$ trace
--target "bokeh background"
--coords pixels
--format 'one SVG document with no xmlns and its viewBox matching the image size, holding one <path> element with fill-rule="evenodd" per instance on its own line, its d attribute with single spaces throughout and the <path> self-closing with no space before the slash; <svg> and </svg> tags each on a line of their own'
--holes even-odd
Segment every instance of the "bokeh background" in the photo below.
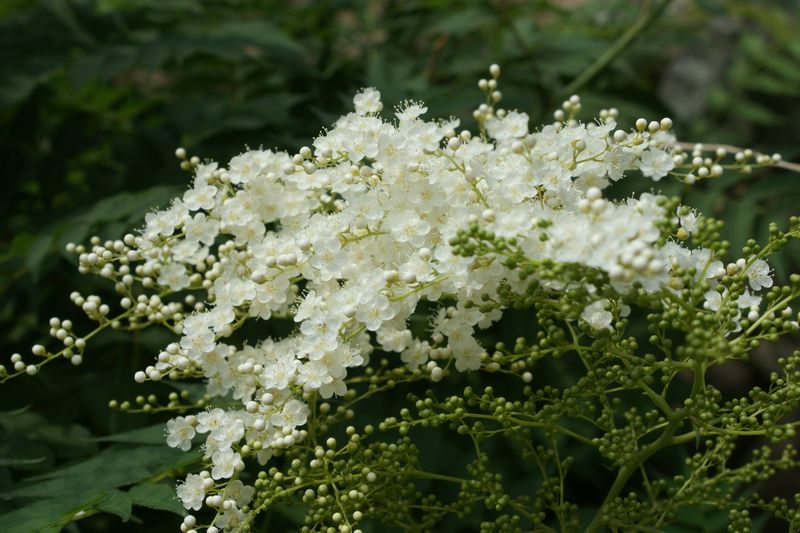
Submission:
<svg viewBox="0 0 800 533">
<path fill-rule="evenodd" d="M 110 295 L 109 287 L 77 275 L 74 259 L 63 252 L 64 243 L 86 241 L 93 233 L 110 239 L 139 224 L 145 213 L 183 190 L 189 177 L 179 169 L 172 151 L 182 145 L 192 154 L 225 161 L 248 146 L 295 150 L 349 109 L 352 96 L 360 87 L 373 86 L 381 90 L 387 110 L 406 98 L 426 101 L 430 116 L 457 115 L 466 127 L 474 126 L 470 112 L 483 98 L 475 83 L 495 61 L 502 66 L 503 106 L 528 112 L 534 124 L 545 122 L 572 92 L 582 95 L 585 120 L 602 108 L 617 107 L 626 128 L 637 118 L 672 117 L 680 140 L 728 143 L 800 161 L 800 6 L 796 0 L 499 0 L 484 1 L 410 0 L 347 1 L 278 0 L 1 0 L 0 5 L 0 152 L 3 192 L 0 196 L 0 361 L 45 339 L 49 316 L 78 316 L 67 295 L 73 289 Z M 165 417 L 124 415 L 107 410 L 109 399 L 130 399 L 144 390 L 131 381 L 133 371 L 147 364 L 167 338 L 159 332 L 145 332 L 137 336 L 108 333 L 92 344 L 81 368 L 55 362 L 36 378 L 23 377 L 0 387 L 0 515 L 50 496 L 34 490 L 10 500 L 2 495 L 25 479 L 108 452 L 112 457 L 97 467 L 97 481 L 108 464 L 126 463 L 102 437 L 164 421 Z M 724 234 L 737 250 L 751 236 L 766 236 L 769 222 L 782 222 L 800 211 L 800 175 L 769 168 L 706 182 L 690 190 L 664 179 L 655 190 L 685 196 L 687 203 L 728 222 Z M 123 525 L 109 502 L 110 512 L 68 526 L 68 532 L 175 531 L 180 520 L 167 512 L 136 509 L 133 519 Z M 776 349 L 766 349 L 747 364 L 732 365 L 715 377 L 732 392 L 761 381 L 770 370 Z M 703 514 L 684 517 L 685 531 L 718 531 L 725 519 Z M 800 270 L 796 246 L 772 264 L 779 278 Z M 291 508 L 274 517 L 270 531 L 293 531 Z M 615 194 L 653 189 L 652 181 L 632 180 Z M 442 531 L 472 531 L 453 524 Z M 56 512 L 45 506 L 32 514 Z M 163 396 L 166 384 L 152 387 Z"/>
</svg>

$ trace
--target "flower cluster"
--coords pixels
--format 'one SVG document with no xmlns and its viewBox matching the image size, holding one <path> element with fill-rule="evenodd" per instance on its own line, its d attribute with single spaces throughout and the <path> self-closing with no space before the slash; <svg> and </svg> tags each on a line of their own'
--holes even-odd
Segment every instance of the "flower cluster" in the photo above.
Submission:
<svg viewBox="0 0 800 533">
<path fill-rule="evenodd" d="M 182 335 L 180 342 L 169 346 L 156 364 L 135 376 L 140 381 L 164 376 L 203 375 L 210 394 L 241 400 L 240 409 L 216 410 L 195 419 L 198 433 L 209 433 L 204 443 L 213 479 L 228 478 L 244 465 L 237 450 L 243 437 L 260 443 L 256 456 L 263 464 L 273 452 L 302 440 L 308 410 L 301 393 L 316 393 L 322 398 L 345 394 L 348 369 L 364 365 L 373 349 L 373 340 L 383 351 L 396 352 L 411 369 L 423 365 L 435 380 L 448 365 L 462 371 L 479 369 L 485 351 L 472 334 L 475 327 L 486 327 L 503 315 L 500 309 L 485 313 L 466 304 L 480 298 L 497 298 L 499 285 L 523 286 L 518 271 L 499 261 L 476 262 L 453 252 L 451 242 L 461 229 L 480 221 L 486 230 L 515 242 L 524 255 L 603 270 L 621 295 L 636 285 L 655 292 L 665 286 L 676 256 L 704 270 L 710 253 L 693 255 L 679 245 L 659 246 L 659 221 L 669 217 L 651 193 L 616 204 L 604 198 L 600 190 L 632 169 L 659 180 L 675 166 L 668 118 L 624 133 L 611 114 L 594 124 L 562 120 L 531 134 L 525 113 L 482 107 L 483 135 L 473 136 L 456 121 L 424 121 L 425 106 L 408 101 L 397 109 L 390 123 L 377 116 L 382 108 L 378 91 L 368 88 L 355 96 L 355 110 L 294 155 L 261 149 L 238 155 L 224 169 L 213 163 L 196 164 L 193 187 L 166 209 L 147 216 L 144 232 L 133 240 L 144 270 L 160 285 L 176 292 L 202 283 L 213 303 L 207 310 L 183 318 L 175 327 Z M 295 333 L 279 340 L 263 339 L 237 347 L 224 340 L 247 319 L 268 319 L 276 314 L 291 315 L 298 326 Z M 406 323 L 420 301 L 440 301 L 445 294 L 450 303 L 433 316 L 431 338 L 438 347 L 413 336 Z M 608 300 L 599 298 L 585 308 L 584 319 L 597 330 L 610 326 Z M 169 428 L 168 444 L 188 448 L 194 432 L 187 421 L 179 418 Z M 187 507 L 196 508 L 197 499 L 183 498 Z"/>
<path fill-rule="evenodd" d="M 219 407 L 175 418 L 167 424 L 167 445 L 188 451 L 201 436 L 207 469 L 187 477 L 176 490 L 186 509 L 197 511 L 205 505 L 217 511 L 207 531 L 232 531 L 251 520 L 254 489 L 237 479 L 251 457 L 261 464 L 310 437 L 305 425 L 318 400 L 347 396 L 351 379 L 376 350 L 398 354 L 394 364 L 436 383 L 452 371 L 496 370 L 499 366 L 475 335 L 501 318 L 511 294 L 530 294 L 532 283 L 546 295 L 569 295 L 575 312 L 568 316 L 590 336 L 608 335 L 631 312 L 630 298 L 669 302 L 686 298 L 686 287 L 702 286 L 701 312 L 729 317 L 722 333 L 729 337 L 766 319 L 759 291 L 773 286 L 769 264 L 756 253 L 725 265 L 714 247 L 687 248 L 682 241 L 709 228 L 706 220 L 690 209 L 650 192 L 616 202 L 603 195 L 608 186 L 636 171 L 655 182 L 670 174 L 687 183 L 723 174 L 725 153 L 704 159 L 701 145 L 688 155 L 676 144 L 670 119 L 638 120 L 630 131 L 618 127 L 616 109 L 604 110 L 595 122 L 579 122 L 580 99 L 573 95 L 555 115 L 555 121 L 532 131 L 526 113 L 498 108 L 500 67 L 491 66 L 491 79 L 479 82 L 487 100 L 474 113 L 480 131 L 474 134 L 454 120 L 425 120 L 425 105 L 407 101 L 385 118 L 378 90 L 366 88 L 354 97 L 355 108 L 296 154 L 266 150 L 247 151 L 223 166 L 175 152 L 193 174 L 192 186 L 165 209 L 148 214 L 141 232 L 118 241 L 69 247 L 79 254 L 81 271 L 97 273 L 116 282 L 122 313 L 115 318 L 97 296 L 72 296 L 88 315 L 106 326 L 134 329 L 160 323 L 178 335 L 135 380 L 202 379 L 210 397 L 225 398 Z M 33 353 L 50 359 L 63 354 L 79 365 L 86 340 L 73 334 L 67 321 L 53 318 L 51 334 L 65 345 L 56 355 L 37 345 Z M 279 338 L 232 339 L 247 322 L 291 319 L 293 332 Z M 421 304 L 436 306 L 425 337 L 413 334 L 408 321 Z M 13 355 L 14 372 L 35 374 L 39 367 Z M 510 366 L 527 384 L 533 376 L 522 363 Z M 200 527 L 190 514 L 181 527 L 186 533 Z M 746 276 L 748 288 L 728 282 L 734 275 Z M 752 154 L 736 158 L 735 166 L 752 165 Z M 790 307 L 779 310 L 795 327 Z M 575 275 L 564 276 L 558 265 L 568 265 Z M 779 159 L 767 157 L 755 162 L 766 165 Z"/>
</svg>

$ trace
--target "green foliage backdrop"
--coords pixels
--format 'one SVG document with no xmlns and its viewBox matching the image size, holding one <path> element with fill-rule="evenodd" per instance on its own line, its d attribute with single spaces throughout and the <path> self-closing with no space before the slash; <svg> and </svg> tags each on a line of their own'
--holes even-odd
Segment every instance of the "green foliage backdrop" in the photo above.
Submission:
<svg viewBox="0 0 800 533">
<path fill-rule="evenodd" d="M 0 359 L 43 340 L 50 315 L 70 316 L 67 284 L 90 292 L 98 289 L 78 277 L 71 258 L 62 253 L 65 242 L 117 236 L 140 222 L 146 210 L 171 198 L 187 181 L 171 154 L 181 144 L 194 153 L 225 160 L 248 145 L 296 149 L 348 108 L 351 95 L 362 86 L 377 86 L 387 102 L 421 98 L 435 116 L 453 114 L 467 123 L 480 94 L 474 83 L 494 61 L 504 66 L 504 105 L 529 112 L 534 123 L 542 122 L 573 90 L 581 93 L 587 117 L 602 107 L 617 106 L 625 116 L 674 117 L 680 139 L 736 144 L 800 160 L 800 21 L 794 0 L 768 0 L 420 1 L 126 0 L 6 0 L 0 4 L 0 157 L 4 161 L 0 253 Z M 177 531 L 179 505 L 171 496 L 173 474 L 189 459 L 162 445 L 162 417 L 108 412 L 107 402 L 165 390 L 169 384 L 136 386 L 130 377 L 166 342 L 162 333 L 148 332 L 133 339 L 111 333 L 97 340 L 80 369 L 64 364 L 0 387 L 0 527 L 5 531 L 57 531 L 88 505 L 87 518 L 68 524 L 67 531 Z M 661 183 L 663 192 L 688 196 L 687 203 L 727 221 L 726 236 L 737 250 L 749 236 L 766 236 L 768 224 L 799 213 L 800 176 L 773 169 L 707 182 L 689 192 L 676 183 Z M 726 516 L 684 516 L 685 531 L 717 531 Z M 790 248 L 774 266 L 779 276 L 798 269 L 798 250 Z M 586 458 L 587 492 L 611 476 Z M 294 530 L 292 508 L 270 517 L 271 531 Z M 758 365 L 741 371 L 745 381 L 764 379 Z M 447 467 L 448 452 L 429 459 Z M 512 336 L 521 320 L 496 336 Z M 536 479 L 517 476 L 520 488 Z"/>
</svg>

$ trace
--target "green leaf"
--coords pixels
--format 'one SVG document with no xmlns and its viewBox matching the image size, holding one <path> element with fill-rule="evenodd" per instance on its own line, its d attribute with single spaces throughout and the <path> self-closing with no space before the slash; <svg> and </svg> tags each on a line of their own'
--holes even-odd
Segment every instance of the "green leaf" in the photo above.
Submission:
<svg viewBox="0 0 800 533">
<path fill-rule="evenodd" d="M 133 487 L 128 491 L 128 495 L 133 504 L 139 506 L 152 509 L 168 511 L 180 515 L 184 515 L 186 511 L 177 499 L 174 487 L 164 484 L 158 483 L 143 483 Z"/>
<path fill-rule="evenodd" d="M 741 88 L 760 92 L 773 95 L 795 96 L 800 92 L 800 86 L 795 82 L 783 80 L 765 73 L 760 73 L 756 75 L 749 71 L 737 82 Z"/>
<path fill-rule="evenodd" d="M 428 29 L 429 32 L 437 32 L 455 35 L 456 36 L 461 35 L 472 34 L 477 31 L 486 26 L 492 19 L 484 10 L 476 8 L 468 8 L 470 9 L 453 10 L 447 15 L 443 17 L 435 24 Z"/>
<path fill-rule="evenodd" d="M 163 206 L 180 191 L 179 187 L 159 185 L 135 193 L 123 192 L 106 198 L 93 205 L 89 210 L 74 217 L 66 223 L 67 228 L 61 236 L 60 244 L 85 241 L 92 229 L 102 224 L 107 224 L 113 221 L 125 221 L 127 226 L 133 225 L 142 220 L 147 212 L 159 206 Z"/>
<path fill-rule="evenodd" d="M 50 499 L 27 504 L 9 513 L 0 516 L 0 522 L 4 533 L 29 533 L 33 532 L 42 533 L 57 532 L 61 530 L 61 525 L 71 519 L 81 506 L 80 498 L 68 497 L 57 499 Z"/>
<path fill-rule="evenodd" d="M 132 511 L 132 501 L 128 494 L 119 490 L 111 489 L 106 492 L 100 501 L 96 504 L 96 508 L 102 511 L 110 513 L 120 517 L 124 523 L 130 519 Z"/>
<path fill-rule="evenodd" d="M 240 19 L 223 21 L 208 33 L 216 38 L 239 39 L 271 49 L 278 49 L 295 54 L 302 55 L 304 51 L 303 47 L 288 35 L 274 25 L 264 20 L 253 19 L 247 20 Z"/>
<path fill-rule="evenodd" d="M 200 456 L 200 451 L 186 453 L 169 448 L 163 445 L 158 446 L 122 447 L 114 447 L 103 451 L 80 463 L 58 470 L 30 478 L 10 491 L 0 493 L 0 497 L 55 497 L 82 492 L 86 494 L 95 494 L 100 490 L 126 486 L 143 481 L 152 476 L 161 473 L 174 467 L 194 460 Z"/>
<path fill-rule="evenodd" d="M 41 498 L 41 500 L 24 506 L 16 511 L 0 517 L 1 532 L 16 531 L 22 532 L 59 530 L 61 525 L 73 520 L 75 513 L 81 510 L 95 509 L 117 515 L 124 521 L 131 519 L 131 508 L 133 504 L 180 513 L 174 494 L 166 484 L 155 490 L 147 480 L 176 468 L 181 468 L 199 459 L 203 452 L 195 451 L 186 453 L 174 450 L 162 445 L 133 447 L 113 447 L 77 464 L 38 476 L 32 477 L 0 494 L 0 499 L 13 500 L 24 498 Z M 129 494 L 119 489 L 131 485 L 136 485 Z M 154 500 L 158 495 L 163 496 L 161 503 Z"/>
<path fill-rule="evenodd" d="M 217 21 L 195 20 L 182 24 L 179 30 L 180 34 L 174 43 L 179 50 L 178 59 L 184 60 L 193 55 L 203 53 L 231 60 L 249 56 L 264 51 L 272 59 L 280 59 L 287 64 L 293 62 L 299 65 L 303 57 L 303 47 L 274 25 L 264 20 L 239 20 Z"/>
<path fill-rule="evenodd" d="M 69 30 L 71 34 L 79 40 L 85 43 L 90 43 L 94 42 L 93 36 L 82 27 L 71 6 L 71 2 L 64 2 L 60 0 L 46 0 L 41 4 L 56 17 L 55 18 Z"/>
<path fill-rule="evenodd" d="M 292 107 L 300 100 L 299 96 L 286 93 L 274 93 L 266 96 L 235 104 L 223 99 L 205 100 L 198 103 L 198 108 L 185 115 L 176 116 L 176 120 L 187 129 L 187 140 L 193 144 L 199 143 L 221 133 L 242 130 L 252 130 L 286 120 Z"/>
<path fill-rule="evenodd" d="M 766 125 L 774 125 L 780 123 L 781 118 L 771 110 L 761 105 L 751 101 L 739 101 L 733 111 L 738 115 L 754 123 Z"/>
<path fill-rule="evenodd" d="M 71 456 L 77 456 L 95 451 L 98 447 L 89 440 L 90 433 L 85 427 L 75 424 L 60 424 L 52 422 L 40 414 L 25 409 L 3 414 L 0 418 L 0 427 L 12 435 L 16 435 L 27 441 L 34 441 L 39 446 L 45 444 L 57 449 L 60 455 Z M 13 439 L 6 438 L 6 444 L 11 443 Z"/>
<path fill-rule="evenodd" d="M 164 444 L 165 440 L 165 424 L 158 424 L 150 427 L 136 429 L 108 436 L 94 438 L 93 440 L 99 442 L 115 442 L 141 444 Z"/>
<path fill-rule="evenodd" d="M 741 42 L 741 48 L 755 63 L 779 77 L 795 83 L 800 83 L 800 73 L 798 73 L 798 64 L 781 54 L 781 50 L 777 49 L 773 46 L 768 46 L 759 38 L 746 33 Z"/>
<path fill-rule="evenodd" d="M 30 247 L 25 262 L 33 278 L 34 282 L 38 281 L 40 271 L 43 262 L 52 248 L 52 243 L 53 239 L 51 235 L 39 235 L 33 242 Z"/>
</svg>

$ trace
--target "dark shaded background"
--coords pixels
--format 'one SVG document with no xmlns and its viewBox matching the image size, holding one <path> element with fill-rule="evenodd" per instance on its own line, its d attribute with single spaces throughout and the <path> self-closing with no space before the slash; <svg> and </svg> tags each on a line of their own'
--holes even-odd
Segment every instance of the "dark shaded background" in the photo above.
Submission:
<svg viewBox="0 0 800 533">
<path fill-rule="evenodd" d="M 5 0 L 0 3 L 0 158 L 3 162 L 0 235 L 0 361 L 7 365 L 10 354 L 45 340 L 49 316 L 77 317 L 67 298 L 70 290 L 110 293 L 100 282 L 80 277 L 62 245 L 97 234 L 110 239 L 139 224 L 144 214 L 181 190 L 188 181 L 171 154 L 179 145 L 198 155 L 225 161 L 249 145 L 295 150 L 349 109 L 352 94 L 365 85 L 381 90 L 387 109 L 406 98 L 425 100 L 432 116 L 455 115 L 471 128 L 471 111 L 483 97 L 475 84 L 493 61 L 502 65 L 503 106 L 528 111 L 534 124 L 546 121 L 574 87 L 583 98 L 586 120 L 603 107 L 618 107 L 626 128 L 638 117 L 672 117 L 681 140 L 729 143 L 800 161 L 800 10 L 796 1 L 710 0 L 413 1 L 97 0 Z M 105 407 L 110 398 L 130 399 L 144 390 L 130 379 L 134 370 L 144 367 L 168 338 L 156 331 L 137 336 L 109 333 L 90 345 L 85 364 L 78 369 L 56 362 L 35 378 L 22 377 L 0 387 L 0 410 L 28 409 L 0 417 L 0 493 L 21 479 L 94 454 L 108 445 L 89 439 L 155 423 L 164 418 L 113 414 Z M 800 175 L 772 169 L 705 182 L 690 191 L 666 180 L 656 187 L 728 222 L 725 233 L 737 250 L 751 236 L 766 236 L 769 222 L 783 222 L 800 207 Z M 79 522 L 71 531 L 176 531 L 175 515 L 136 509 L 146 526 L 105 515 Z M 735 391 L 758 382 L 770 371 L 775 350 L 765 350 L 753 364 L 733 366 L 718 374 L 720 386 Z M 779 278 L 799 269 L 796 245 L 773 264 Z M 688 531 L 716 531 L 720 523 L 703 516 L 686 518 Z M 616 190 L 619 195 L 653 188 L 652 182 L 631 179 Z M 274 520 L 271 531 L 292 530 L 289 511 Z M 609 59 L 589 80 L 581 75 L 605 54 Z M 0 500 L 0 516 L 29 500 Z M 614 43 L 629 36 L 631 44 L 610 55 Z M 151 387 L 163 395 L 166 385 Z"/>
</svg>

